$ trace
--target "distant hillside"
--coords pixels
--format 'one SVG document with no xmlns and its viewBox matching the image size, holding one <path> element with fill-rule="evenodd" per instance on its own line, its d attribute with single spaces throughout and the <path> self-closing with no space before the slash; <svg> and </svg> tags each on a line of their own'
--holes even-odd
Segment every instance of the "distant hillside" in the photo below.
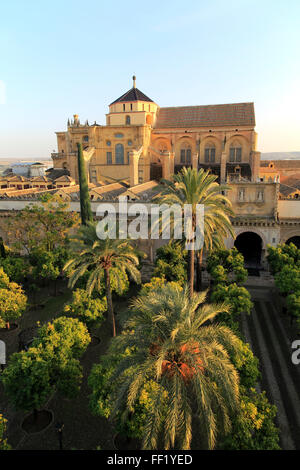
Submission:
<svg viewBox="0 0 300 470">
<path fill-rule="evenodd" d="M 299 152 L 295 151 L 297 152 L 273 152 L 261 153 L 261 159 L 264 160 L 297 160 L 299 159 L 300 161 L 300 152 Z"/>
</svg>

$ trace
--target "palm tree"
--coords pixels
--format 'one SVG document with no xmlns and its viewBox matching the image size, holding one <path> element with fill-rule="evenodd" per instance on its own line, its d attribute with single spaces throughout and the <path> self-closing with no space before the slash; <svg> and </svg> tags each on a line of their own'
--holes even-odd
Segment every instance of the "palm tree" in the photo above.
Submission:
<svg viewBox="0 0 300 470">
<path fill-rule="evenodd" d="M 108 314 L 111 320 L 113 336 L 116 336 L 115 318 L 112 301 L 111 286 L 111 282 L 112 276 L 117 283 L 119 282 L 118 272 L 128 272 L 130 276 L 135 282 L 140 283 L 140 273 L 137 267 L 139 263 L 137 251 L 129 240 L 119 239 L 114 240 L 109 238 L 102 240 L 98 238 L 95 224 L 89 223 L 88 225 L 80 227 L 74 244 L 75 254 L 73 258 L 66 263 L 63 270 L 69 274 L 69 287 L 73 288 L 80 277 L 88 272 L 88 279 L 86 289 L 90 295 L 94 289 L 100 291 L 103 285 L 103 279 L 105 283 L 105 290 L 107 302 Z"/>
<path fill-rule="evenodd" d="M 209 250 L 224 237 L 230 235 L 234 236 L 234 234 L 229 216 L 233 215 L 230 202 L 223 192 L 230 188 L 225 185 L 220 185 L 216 182 L 217 176 L 212 174 L 208 171 L 187 168 L 183 168 L 179 173 L 174 175 L 172 180 L 161 180 L 164 185 L 159 195 L 155 198 L 158 203 L 170 205 L 177 204 L 181 206 L 183 213 L 185 205 L 190 204 L 192 208 L 192 230 L 196 231 L 196 205 L 204 205 L 204 227 L 202 227 L 204 235 L 204 244 L 200 251 L 198 259 L 198 269 L 201 273 L 203 249 Z M 189 251 L 189 281 L 191 294 L 193 292 L 194 286 L 194 273 L 195 255 L 194 242 L 192 242 Z"/>
<path fill-rule="evenodd" d="M 151 398 L 149 405 L 150 409 L 147 415 L 143 445 L 143 449 L 159 449 L 162 444 L 166 450 L 171 448 L 190 449 L 193 425 L 199 425 L 202 440 L 206 442 L 205 447 L 211 449 L 215 447 L 218 433 L 227 433 L 231 426 L 231 416 L 238 411 L 239 395 L 239 379 L 238 374 L 228 356 L 238 348 L 239 340 L 227 326 L 210 322 L 221 312 L 229 312 L 229 307 L 225 304 L 204 304 L 206 292 L 190 294 L 189 289 L 167 284 L 133 300 L 130 315 L 125 324 L 125 332 L 114 340 L 112 347 L 117 354 L 131 349 L 132 353 L 121 360 L 111 378 L 112 384 L 116 379 L 120 380 L 117 390 L 114 413 L 123 410 L 129 414 L 134 408 L 134 404 L 139 398 L 144 385 L 148 380 L 154 380 L 159 385 Z M 167 392 L 167 405 L 162 390 Z"/>
</svg>

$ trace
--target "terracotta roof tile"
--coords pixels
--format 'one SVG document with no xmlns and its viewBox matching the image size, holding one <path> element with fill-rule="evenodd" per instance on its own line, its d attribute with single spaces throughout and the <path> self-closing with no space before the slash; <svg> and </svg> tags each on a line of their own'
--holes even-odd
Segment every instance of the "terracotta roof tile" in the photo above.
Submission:
<svg viewBox="0 0 300 470">
<path fill-rule="evenodd" d="M 268 167 L 269 163 L 271 163 L 271 161 L 274 165 L 274 169 L 286 169 L 290 168 L 290 169 L 294 168 L 296 169 L 300 169 L 300 160 L 265 160 L 261 161 L 261 167 Z"/>
<path fill-rule="evenodd" d="M 234 104 L 211 105 L 199 106 L 194 106 L 172 107 L 160 108 L 155 128 L 171 128 L 182 127 L 186 128 L 193 127 L 211 127 L 234 126 L 255 126 L 255 122 L 254 103 L 238 103 Z"/>
</svg>

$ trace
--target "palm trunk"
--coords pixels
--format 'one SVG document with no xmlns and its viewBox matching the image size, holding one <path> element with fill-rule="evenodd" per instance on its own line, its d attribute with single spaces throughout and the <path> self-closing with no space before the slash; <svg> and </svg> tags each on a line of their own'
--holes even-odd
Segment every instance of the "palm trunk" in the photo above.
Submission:
<svg viewBox="0 0 300 470">
<path fill-rule="evenodd" d="M 115 317 L 114 315 L 112 299 L 110 281 L 110 277 L 109 268 L 105 268 L 105 282 L 106 296 L 107 302 L 108 314 L 111 320 L 112 330 L 112 334 L 114 338 L 116 335 Z"/>
<path fill-rule="evenodd" d="M 201 291 L 202 285 L 202 271 L 203 253 L 203 249 L 201 249 L 201 250 L 197 252 L 197 270 L 196 285 L 197 291 Z"/>
<path fill-rule="evenodd" d="M 190 293 L 192 296 L 194 289 L 194 269 L 195 253 L 194 249 L 190 249 L 189 252 L 189 283 Z"/>
</svg>

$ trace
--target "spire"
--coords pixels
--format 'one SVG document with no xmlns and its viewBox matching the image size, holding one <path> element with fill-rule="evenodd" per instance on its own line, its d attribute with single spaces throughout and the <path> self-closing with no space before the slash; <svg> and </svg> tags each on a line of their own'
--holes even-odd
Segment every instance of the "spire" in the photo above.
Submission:
<svg viewBox="0 0 300 470">
<path fill-rule="evenodd" d="M 133 88 L 136 88 L 136 77 L 134 74 L 132 78 L 133 80 Z"/>
</svg>

